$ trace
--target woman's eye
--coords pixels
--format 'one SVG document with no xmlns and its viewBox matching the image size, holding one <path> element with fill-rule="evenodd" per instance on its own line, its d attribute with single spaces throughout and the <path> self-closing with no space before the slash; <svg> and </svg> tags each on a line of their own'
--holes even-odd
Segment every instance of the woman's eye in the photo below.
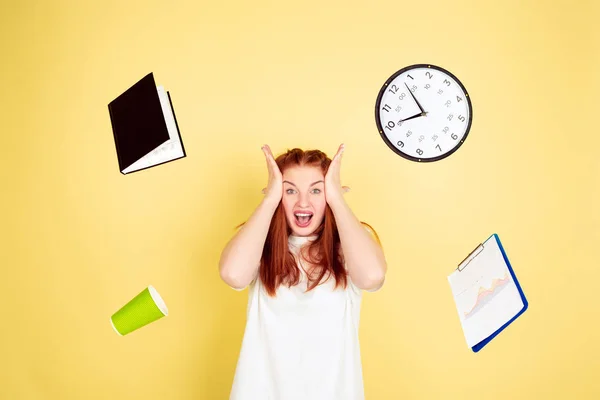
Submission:
<svg viewBox="0 0 600 400">
<path fill-rule="evenodd" d="M 293 192 L 293 189 L 287 189 L 287 194 L 293 194 L 294 190 Z"/>
<path fill-rule="evenodd" d="M 316 194 L 317 194 L 321 193 L 320 189 L 315 189 L 312 191 Z"/>
</svg>

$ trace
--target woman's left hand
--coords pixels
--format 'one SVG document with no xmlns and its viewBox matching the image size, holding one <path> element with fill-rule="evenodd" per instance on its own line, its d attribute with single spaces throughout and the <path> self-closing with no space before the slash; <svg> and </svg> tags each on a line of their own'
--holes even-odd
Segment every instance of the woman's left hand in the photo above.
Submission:
<svg viewBox="0 0 600 400">
<path fill-rule="evenodd" d="M 325 177 L 325 193 L 326 201 L 331 205 L 332 203 L 341 199 L 344 193 L 350 190 L 350 188 L 346 186 L 341 186 L 340 170 L 341 168 L 341 159 L 345 148 L 344 144 L 341 144 L 329 167 Z"/>
</svg>

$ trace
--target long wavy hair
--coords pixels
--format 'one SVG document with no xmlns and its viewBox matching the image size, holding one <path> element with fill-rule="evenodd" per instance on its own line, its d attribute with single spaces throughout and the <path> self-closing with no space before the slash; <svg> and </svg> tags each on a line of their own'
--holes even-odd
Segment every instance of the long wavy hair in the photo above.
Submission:
<svg viewBox="0 0 600 400">
<path fill-rule="evenodd" d="M 275 296 L 278 287 L 283 284 L 290 287 L 299 283 L 300 277 L 300 270 L 288 246 L 288 239 L 292 231 L 288 224 L 283 206 L 280 202 L 272 218 L 262 253 L 259 269 L 259 277 L 268 295 Z M 323 221 L 313 234 L 317 238 L 304 247 L 300 256 L 316 267 L 307 275 L 309 280 L 308 291 L 313 289 L 333 276 L 336 282 L 335 287 L 347 287 L 347 275 L 344 265 L 344 259 L 341 249 L 341 243 L 335 219 L 332 211 L 327 203 Z M 303 150 L 296 147 L 278 156 L 275 160 L 282 174 L 288 167 L 303 166 L 319 167 L 325 177 L 332 160 L 323 152 L 319 150 Z M 379 239 L 373 228 L 361 220 L 361 224 L 367 228 L 379 243 Z"/>
</svg>

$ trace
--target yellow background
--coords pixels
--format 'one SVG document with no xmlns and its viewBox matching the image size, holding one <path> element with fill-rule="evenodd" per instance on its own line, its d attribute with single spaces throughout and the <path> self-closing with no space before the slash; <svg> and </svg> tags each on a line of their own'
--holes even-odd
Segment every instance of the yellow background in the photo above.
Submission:
<svg viewBox="0 0 600 400">
<path fill-rule="evenodd" d="M 3 2 L 0 14 L 2 181 L 2 328 L 0 332 L 0 399 L 227 399 L 244 330 L 247 292 L 237 293 L 222 283 L 216 270 L 220 252 L 236 225 L 247 218 L 259 202 L 267 176 L 260 145 L 267 142 L 277 154 L 290 147 L 320 148 L 332 156 L 341 141 L 347 145 L 342 168 L 342 182 L 353 190 L 345 196 L 358 217 L 378 230 L 390 266 L 383 290 L 364 296 L 360 332 L 367 399 L 562 399 L 600 398 L 599 247 L 600 242 L 599 133 L 599 6 L 594 1 L 509 1 L 497 2 L 432 0 L 421 2 L 383 1 L 354 2 L 240 1 L 173 3 L 154 1 L 86 3 L 74 1 Z M 374 102 L 381 84 L 397 69 L 415 63 L 432 63 L 448 69 L 462 81 L 473 99 L 473 127 L 464 145 L 448 159 L 427 165 L 410 162 L 392 153 L 379 137 L 374 120 Z M 466 345 L 446 277 L 479 242 L 498 232 L 530 303 L 530 310 L 476 355 Z M 119 174 L 107 104 L 149 71 L 170 91 L 188 158 L 127 176 Z M 116 336 L 108 317 L 148 284 L 154 285 L 169 306 L 170 316 L 125 337 Z"/>
</svg>

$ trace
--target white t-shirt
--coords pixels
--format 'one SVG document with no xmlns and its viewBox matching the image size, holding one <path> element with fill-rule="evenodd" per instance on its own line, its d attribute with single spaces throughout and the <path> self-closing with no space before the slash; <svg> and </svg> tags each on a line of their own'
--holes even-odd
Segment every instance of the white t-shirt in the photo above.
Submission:
<svg viewBox="0 0 600 400">
<path fill-rule="evenodd" d="M 364 400 L 362 368 L 358 335 L 360 308 L 362 295 L 361 290 L 352 283 L 349 276 L 346 289 L 339 287 L 334 290 L 335 280 L 333 276 L 307 293 L 307 281 L 305 271 L 300 267 L 301 278 L 299 284 L 290 288 L 284 285 L 279 286 L 276 297 L 269 297 L 258 277 L 249 286 L 246 327 L 229 400 Z M 288 240 L 291 251 L 297 255 L 301 246 L 313 238 L 292 236 Z"/>
</svg>

